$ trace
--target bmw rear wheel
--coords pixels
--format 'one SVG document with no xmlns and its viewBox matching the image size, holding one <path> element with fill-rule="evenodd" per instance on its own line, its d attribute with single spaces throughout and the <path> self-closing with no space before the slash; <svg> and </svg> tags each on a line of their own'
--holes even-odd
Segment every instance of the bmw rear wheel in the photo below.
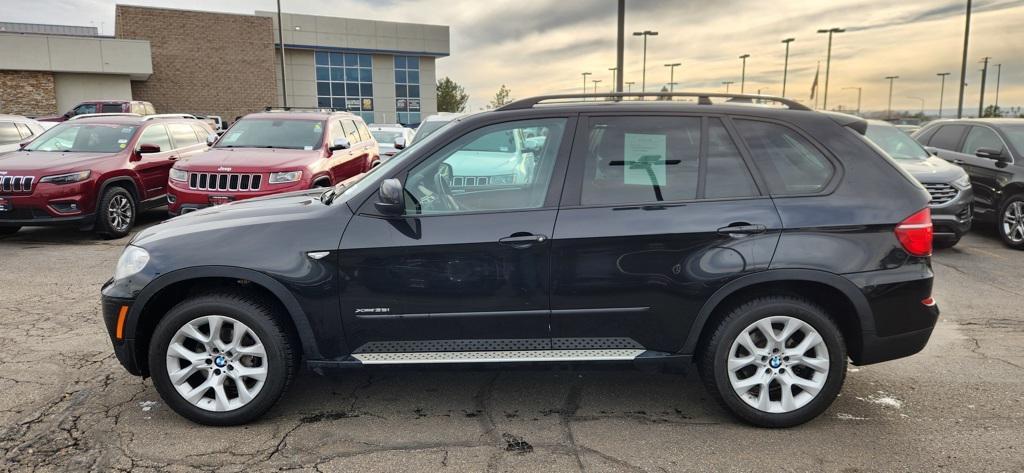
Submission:
<svg viewBox="0 0 1024 473">
<path fill-rule="evenodd" d="M 168 406 L 186 418 L 205 425 L 237 425 L 256 419 L 269 410 L 282 394 L 294 375 L 297 366 L 293 339 L 280 321 L 271 304 L 252 295 L 243 293 L 215 293 L 189 299 L 172 308 L 155 329 L 150 347 L 149 366 L 156 388 Z"/>
<path fill-rule="evenodd" d="M 806 299 L 789 296 L 773 296 L 754 299 L 735 308 L 723 318 L 708 342 L 701 357 L 701 374 L 706 386 L 720 403 L 741 419 L 761 427 L 787 427 L 807 422 L 822 413 L 838 395 L 845 377 L 846 349 L 839 328 L 824 310 Z"/>
</svg>

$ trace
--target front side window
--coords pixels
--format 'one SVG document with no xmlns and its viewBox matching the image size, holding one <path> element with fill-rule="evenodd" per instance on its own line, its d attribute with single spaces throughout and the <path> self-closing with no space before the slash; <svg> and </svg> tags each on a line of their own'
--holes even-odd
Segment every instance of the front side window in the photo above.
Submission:
<svg viewBox="0 0 1024 473">
<path fill-rule="evenodd" d="M 700 117 L 594 117 L 590 122 L 581 199 L 583 205 L 622 204 L 667 201 L 694 200 L 698 193 L 701 122 Z"/>
<path fill-rule="evenodd" d="M 21 136 L 24 139 L 28 138 L 34 135 L 32 129 L 25 124 L 21 123 L 17 123 L 16 125 Z"/>
<path fill-rule="evenodd" d="M 0 122 L 0 145 L 5 145 L 19 142 L 22 138 L 17 126 L 12 122 Z"/>
<path fill-rule="evenodd" d="M 169 124 L 168 127 L 176 148 L 181 148 L 195 145 L 199 143 L 199 142 L 195 133 L 191 126 L 183 124 Z"/>
<path fill-rule="evenodd" d="M 114 153 L 125 149 L 127 145 L 137 130 L 137 126 L 131 125 L 101 124 L 66 122 L 50 129 L 28 145 L 25 149 L 31 151 L 51 151 L 72 153 L 79 152 Z"/>
<path fill-rule="evenodd" d="M 720 119 L 711 117 L 708 128 L 708 144 L 704 198 L 733 198 L 752 197 L 758 195 L 758 191 L 751 174 L 743 160 L 739 151 Z"/>
<path fill-rule="evenodd" d="M 868 125 L 865 136 L 894 159 L 907 160 L 926 160 L 930 155 L 919 143 L 902 131 L 895 127 L 886 124 L 882 125 L 873 123 Z"/>
<path fill-rule="evenodd" d="M 357 129 L 353 120 L 341 120 L 341 122 L 346 139 L 353 145 L 361 141 Z"/>
<path fill-rule="evenodd" d="M 827 158 L 804 138 L 790 128 L 772 123 L 749 120 L 735 120 L 737 129 L 749 148 L 754 162 L 766 180 L 770 193 L 774 195 L 794 195 L 820 192 L 824 189 L 835 172 L 835 168 Z"/>
<path fill-rule="evenodd" d="M 983 148 L 995 150 L 1003 150 L 1004 148 L 1002 141 L 994 131 L 989 128 L 981 126 L 972 126 L 964 143 L 962 151 L 964 153 L 974 155 L 978 150 Z"/>
<path fill-rule="evenodd" d="M 510 122 L 488 126 L 465 135 L 432 155 L 409 172 L 405 185 L 407 214 L 451 213 L 541 208 L 544 203 L 566 125 L 566 118 L 556 118 Z M 527 131 L 547 137 L 533 146 L 526 146 L 524 136 Z"/>
<path fill-rule="evenodd" d="M 158 145 L 161 151 L 168 151 L 173 149 L 166 126 L 161 124 L 162 125 L 152 125 L 143 130 L 138 141 L 139 145 Z"/>
<path fill-rule="evenodd" d="M 324 122 L 319 120 L 251 118 L 239 120 L 229 130 L 216 144 L 215 148 L 260 148 L 303 149 L 308 150 L 319 149 L 323 141 Z"/>
</svg>

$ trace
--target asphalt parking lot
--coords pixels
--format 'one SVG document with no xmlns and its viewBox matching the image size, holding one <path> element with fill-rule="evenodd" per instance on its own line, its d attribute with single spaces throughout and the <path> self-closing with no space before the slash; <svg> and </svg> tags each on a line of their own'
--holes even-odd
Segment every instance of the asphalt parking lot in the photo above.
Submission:
<svg viewBox="0 0 1024 473">
<path fill-rule="evenodd" d="M 616 367 L 564 366 L 515 368 L 351 371 L 327 378 L 304 372 L 276 408 L 256 424 L 235 428 L 207 428 L 190 423 L 163 406 L 150 381 L 129 376 L 114 359 L 100 316 L 98 293 L 126 240 L 102 241 L 71 229 L 28 229 L 0 240 L 0 435 L 2 470 L 69 471 L 99 470 L 168 471 L 255 471 L 289 469 L 316 471 L 676 471 L 689 470 L 840 471 L 1022 471 L 1024 461 L 1024 254 L 1006 249 L 992 232 L 973 231 L 956 248 L 936 253 L 936 295 L 943 315 L 928 347 L 916 357 L 849 370 L 843 394 L 820 419 L 789 430 L 764 430 L 741 425 L 708 399 L 696 377 L 635 371 Z M 160 220 L 162 208 L 140 216 L 144 226 Z"/>
</svg>

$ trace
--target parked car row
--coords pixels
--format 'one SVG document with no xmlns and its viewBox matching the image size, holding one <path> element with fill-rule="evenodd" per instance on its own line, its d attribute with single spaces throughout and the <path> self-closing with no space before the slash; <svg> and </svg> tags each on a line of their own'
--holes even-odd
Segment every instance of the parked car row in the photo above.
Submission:
<svg viewBox="0 0 1024 473">
<path fill-rule="evenodd" d="M 219 137 L 209 122 L 189 114 L 149 114 L 144 116 L 128 112 L 77 113 L 45 132 L 11 118 L 11 128 L 18 138 L 12 151 L 0 155 L 0 234 L 16 233 L 22 226 L 73 225 L 112 238 L 125 237 L 133 226 L 139 210 L 166 205 L 171 216 L 189 212 L 213 205 L 289 191 L 330 186 L 367 171 L 381 162 L 377 144 L 362 119 L 350 113 L 320 110 L 302 111 L 267 111 L 244 116 Z M 5 130 L 4 119 L 0 119 L 0 134 Z"/>
</svg>

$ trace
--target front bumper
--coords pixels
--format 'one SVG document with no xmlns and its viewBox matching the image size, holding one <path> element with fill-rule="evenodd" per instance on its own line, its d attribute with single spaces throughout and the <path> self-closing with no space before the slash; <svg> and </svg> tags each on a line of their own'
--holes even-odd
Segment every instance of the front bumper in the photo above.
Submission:
<svg viewBox="0 0 1024 473">
<path fill-rule="evenodd" d="M 117 359 L 128 372 L 137 376 L 141 376 L 145 373 L 138 364 L 136 354 L 135 340 L 130 338 L 117 338 L 118 326 L 121 325 L 122 335 L 126 335 L 123 330 L 126 322 L 120 314 L 129 312 L 135 300 L 101 295 L 101 303 L 104 321 Z M 105 289 L 110 282 L 104 285 Z"/>
<path fill-rule="evenodd" d="M 214 205 L 215 198 L 225 198 L 217 203 L 223 203 L 295 191 L 310 188 L 309 183 L 300 180 L 292 183 L 268 184 L 266 188 L 256 191 L 219 191 L 197 190 L 188 189 L 186 183 L 177 181 L 170 181 L 168 192 L 168 210 L 171 215 L 178 215 Z"/>
<path fill-rule="evenodd" d="M 942 205 L 930 207 L 935 239 L 947 241 L 956 240 L 969 231 L 973 220 L 973 203 L 974 197 L 972 189 L 960 190 L 955 199 Z"/>
<path fill-rule="evenodd" d="M 0 226 L 28 226 L 91 225 L 94 220 L 94 200 L 90 198 L 92 190 L 91 180 L 85 182 L 63 185 L 56 185 L 48 183 L 36 184 L 31 193 L 21 194 L 0 189 L 0 195 L 6 203 L 2 206 L 7 209 L 0 212 Z"/>
</svg>

